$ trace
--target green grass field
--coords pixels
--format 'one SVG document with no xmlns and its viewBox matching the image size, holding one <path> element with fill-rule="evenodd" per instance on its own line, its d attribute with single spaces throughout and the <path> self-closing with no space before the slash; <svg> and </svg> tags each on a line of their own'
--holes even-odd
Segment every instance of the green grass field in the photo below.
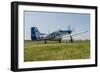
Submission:
<svg viewBox="0 0 100 73">
<path fill-rule="evenodd" d="M 50 42 L 50 41 L 46 44 L 45 45 L 43 41 L 34 41 L 36 42 L 30 41 L 25 41 L 24 46 L 24 60 L 25 62 L 32 61 L 40 61 L 55 60 L 65 60 L 80 59 L 85 59 L 90 58 L 90 45 L 89 41 L 84 41 L 73 43 L 67 43 L 69 42 L 65 43 L 67 42 L 59 43 L 57 41 L 53 42 Z"/>
</svg>

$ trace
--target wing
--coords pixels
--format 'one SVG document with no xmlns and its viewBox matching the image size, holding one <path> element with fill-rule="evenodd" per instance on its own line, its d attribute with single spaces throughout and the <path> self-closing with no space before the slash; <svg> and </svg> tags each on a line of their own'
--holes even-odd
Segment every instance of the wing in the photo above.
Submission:
<svg viewBox="0 0 100 73">
<path fill-rule="evenodd" d="M 83 34 L 88 32 L 89 31 L 85 31 L 83 32 L 77 33 L 68 35 L 68 36 L 63 37 L 63 38 L 67 37 L 72 36 Z"/>
</svg>

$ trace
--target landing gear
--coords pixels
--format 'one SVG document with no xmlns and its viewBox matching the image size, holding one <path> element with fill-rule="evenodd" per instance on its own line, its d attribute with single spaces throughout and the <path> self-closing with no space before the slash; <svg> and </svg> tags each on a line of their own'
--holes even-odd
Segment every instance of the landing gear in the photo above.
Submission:
<svg viewBox="0 0 100 73">
<path fill-rule="evenodd" d="M 46 45 L 47 41 L 47 40 L 45 40 L 44 42 Z"/>
<path fill-rule="evenodd" d="M 71 43 L 73 43 L 73 39 L 71 35 L 70 38 Z"/>
<path fill-rule="evenodd" d="M 59 43 L 61 43 L 61 37 L 59 40 Z"/>
</svg>

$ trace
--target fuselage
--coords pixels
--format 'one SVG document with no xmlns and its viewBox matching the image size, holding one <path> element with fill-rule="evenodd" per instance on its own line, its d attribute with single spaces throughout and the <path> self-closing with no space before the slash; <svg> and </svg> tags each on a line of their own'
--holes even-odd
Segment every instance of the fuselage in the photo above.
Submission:
<svg viewBox="0 0 100 73">
<path fill-rule="evenodd" d="M 72 33 L 72 30 L 58 30 L 49 34 L 45 36 L 42 36 L 45 34 L 38 32 L 40 31 L 36 28 L 38 27 L 32 27 L 31 30 L 31 40 L 34 40 L 32 41 L 37 40 L 57 40 L 61 39 L 61 37 L 65 36 L 63 35 L 68 35 Z"/>
</svg>

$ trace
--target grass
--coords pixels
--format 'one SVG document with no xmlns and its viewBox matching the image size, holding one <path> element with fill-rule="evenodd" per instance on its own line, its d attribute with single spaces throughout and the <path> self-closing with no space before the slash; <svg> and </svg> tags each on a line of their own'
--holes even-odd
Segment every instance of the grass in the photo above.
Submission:
<svg viewBox="0 0 100 73">
<path fill-rule="evenodd" d="M 36 42 L 30 41 L 25 41 L 24 50 L 24 60 L 25 62 L 30 61 L 40 61 L 55 60 L 65 60 L 80 59 L 85 59 L 90 58 L 90 46 L 89 41 L 86 41 L 82 42 L 84 41 L 74 43 L 70 43 L 62 42 L 64 43 L 53 42 L 49 42 L 46 44 L 45 45 L 43 41 L 34 41 Z"/>
</svg>

